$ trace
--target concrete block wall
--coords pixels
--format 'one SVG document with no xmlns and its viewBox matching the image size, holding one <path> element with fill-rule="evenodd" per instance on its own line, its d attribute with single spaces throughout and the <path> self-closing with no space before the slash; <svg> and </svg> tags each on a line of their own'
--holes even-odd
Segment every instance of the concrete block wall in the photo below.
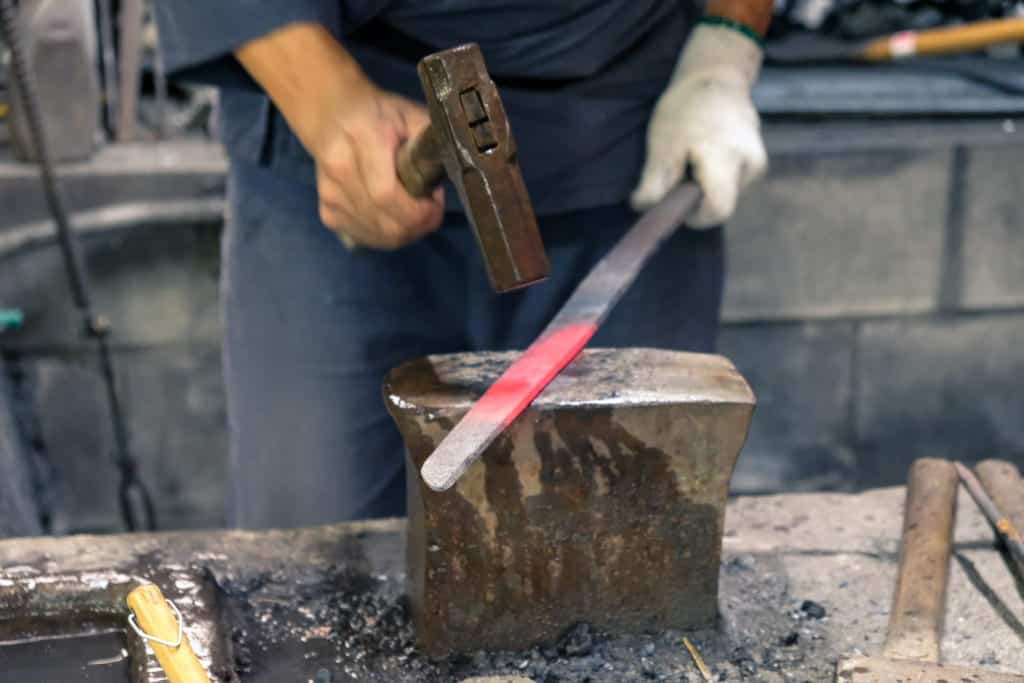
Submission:
<svg viewBox="0 0 1024 683">
<path fill-rule="evenodd" d="M 114 332 L 112 353 L 133 453 L 140 461 L 140 476 L 151 492 L 161 528 L 207 528 L 223 526 L 223 502 L 227 488 L 227 434 L 224 390 L 221 381 L 218 273 L 219 219 L 191 223 L 137 225 L 129 231 L 89 237 L 82 241 L 85 264 L 92 278 L 95 307 L 110 318 Z M 42 483 L 53 533 L 122 531 L 118 497 L 119 476 L 108 408 L 93 343 L 82 337 L 55 247 L 30 247 L 0 266 L 0 294 L 25 312 L 25 326 L 5 334 L 0 346 L 9 373 L 14 375 L 21 405 L 24 458 L 44 463 L 48 475 Z M 13 431 L 0 424 L 0 439 Z"/>
<path fill-rule="evenodd" d="M 776 142 L 771 174 L 746 195 L 729 232 L 729 274 L 720 347 L 747 375 L 760 398 L 752 430 L 733 483 L 736 492 L 827 488 L 847 490 L 902 482 L 912 459 L 926 455 L 973 461 L 992 456 L 1024 461 L 1024 396 L 1018 388 L 1024 375 L 1024 166 L 1024 134 L 1016 133 L 1017 123 L 1002 120 L 961 125 L 921 123 L 902 138 L 889 134 L 884 123 L 871 127 L 831 124 L 834 135 L 830 142 L 802 148 L 800 126 L 790 124 L 767 130 L 769 143 Z"/>
<path fill-rule="evenodd" d="M 0 366 L 0 538 L 11 536 L 38 535 L 42 529 L 42 512 L 36 496 L 35 478 L 32 471 L 33 463 L 17 428 L 12 393 L 8 379 Z"/>
<path fill-rule="evenodd" d="M 927 454 L 973 460 L 997 455 L 1024 461 L 1024 395 L 1017 388 L 1024 371 L 1024 229 L 1019 179 L 1024 177 L 1024 136 L 1021 125 L 988 120 L 971 122 L 777 123 L 766 126 L 773 171 L 743 199 L 737 218 L 728 229 L 729 274 L 720 347 L 748 377 L 760 401 L 734 481 L 735 492 L 857 488 L 900 483 L 912 458 Z M 140 225 L 125 234 L 87 239 L 87 261 L 97 289 L 98 308 L 109 314 L 118 333 L 115 355 L 134 448 L 165 528 L 221 525 L 226 482 L 226 420 L 220 375 L 217 258 L 219 225 L 210 220 Z M 25 329 L 0 337 L 0 352 L 36 419 L 27 457 L 47 464 L 51 523 L 56 532 L 120 529 L 116 495 L 117 477 L 102 390 L 91 347 L 81 341 L 55 249 L 30 249 L 0 265 L 0 303 L 25 309 Z M 213 154 L 208 165 L 177 171 L 172 184 L 160 159 L 128 165 L 144 198 L 199 197 L 223 190 L 223 159 L 219 171 Z M 77 210 L 125 199 L 116 189 L 75 190 L 90 175 L 83 171 L 68 184 Z M 18 212 L 34 219 L 44 216 L 37 196 Z M 117 163 L 104 171 L 118 188 Z M 0 216 L 0 243 L 11 222 Z"/>
<path fill-rule="evenodd" d="M 165 142 L 128 143 L 102 146 L 89 161 L 64 164 L 60 168 L 63 194 L 68 206 L 76 212 L 122 203 L 173 198 L 215 196 L 224 193 L 225 158 L 220 148 L 205 141 L 187 139 Z M 0 144 L 0 229 L 49 218 L 49 212 L 39 184 L 39 175 L 36 166 L 13 161 L 10 148 Z M 0 125 L 0 143 L 5 129 Z"/>
</svg>

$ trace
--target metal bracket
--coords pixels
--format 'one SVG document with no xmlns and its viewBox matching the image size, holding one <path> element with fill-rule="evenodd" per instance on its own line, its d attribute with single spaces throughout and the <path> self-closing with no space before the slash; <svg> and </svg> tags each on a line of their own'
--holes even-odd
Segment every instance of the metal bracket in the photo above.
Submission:
<svg viewBox="0 0 1024 683">
<path fill-rule="evenodd" d="M 20 310 L 14 309 L 6 309 L 0 308 L 0 332 L 8 328 L 16 328 L 21 326 L 24 322 L 24 315 Z"/>
<path fill-rule="evenodd" d="M 178 625 L 178 633 L 175 641 L 165 640 L 148 634 L 143 631 L 136 621 L 134 611 L 129 614 L 128 620 L 133 630 L 143 639 L 164 645 L 173 649 L 179 648 L 183 641 L 183 618 L 180 611 L 170 599 L 165 600 L 176 616 Z"/>
</svg>

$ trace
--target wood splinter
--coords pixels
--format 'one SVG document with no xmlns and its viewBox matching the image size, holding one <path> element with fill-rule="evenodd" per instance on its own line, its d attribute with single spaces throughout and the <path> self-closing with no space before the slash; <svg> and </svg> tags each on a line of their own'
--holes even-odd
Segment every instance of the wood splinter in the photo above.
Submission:
<svg viewBox="0 0 1024 683">
<path fill-rule="evenodd" d="M 684 637 L 683 639 L 683 643 L 697 667 L 706 683 L 712 683 L 713 679 L 710 672 L 707 667 L 698 651 L 688 638 Z"/>
</svg>

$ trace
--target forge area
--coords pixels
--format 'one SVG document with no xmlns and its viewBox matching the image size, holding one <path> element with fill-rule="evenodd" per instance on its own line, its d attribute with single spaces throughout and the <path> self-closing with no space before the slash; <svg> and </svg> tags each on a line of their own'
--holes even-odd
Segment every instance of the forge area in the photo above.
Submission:
<svg viewBox="0 0 1024 683">
<path fill-rule="evenodd" d="M 383 520 L 291 531 L 249 532 L 194 532 L 124 536 L 13 539 L 0 542 L 0 642 L 33 640 L 24 614 L 44 603 L 56 614 L 64 604 L 68 621 L 81 620 L 82 595 L 102 587 L 103 599 L 116 600 L 120 587 L 154 579 L 182 609 L 194 647 L 221 681 L 275 681 L 457 682 L 477 676 L 522 677 L 540 683 L 703 680 L 682 640 L 688 637 L 716 681 L 830 681 L 840 654 L 878 654 L 884 636 L 896 572 L 904 489 L 891 487 L 858 494 L 805 494 L 740 498 L 729 503 L 719 595 L 720 617 L 717 628 L 693 633 L 655 632 L 613 637 L 580 623 L 557 640 L 514 652 L 471 652 L 434 659 L 418 655 L 404 591 L 404 520 Z M 944 661 L 1011 672 L 1024 670 L 1024 591 L 995 548 L 990 530 L 966 494 L 960 496 L 943 647 Z M 0 644 L 0 668 L 16 654 Z"/>
</svg>

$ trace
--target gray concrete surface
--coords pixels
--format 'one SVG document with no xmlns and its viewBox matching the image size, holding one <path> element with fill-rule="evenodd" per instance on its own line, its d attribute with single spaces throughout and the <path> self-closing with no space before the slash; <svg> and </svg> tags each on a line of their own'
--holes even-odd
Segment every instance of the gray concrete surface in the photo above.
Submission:
<svg viewBox="0 0 1024 683">
<path fill-rule="evenodd" d="M 751 326 L 726 325 L 720 337 L 721 351 L 736 363 L 755 391 L 758 403 L 748 440 L 744 447 L 732 485 L 733 490 L 761 492 L 799 486 L 808 489 L 840 490 L 854 486 L 859 466 L 852 445 L 849 420 L 857 370 L 854 361 L 855 325 L 845 322 L 829 323 L 816 321 L 807 323 L 785 323 Z"/>
<path fill-rule="evenodd" d="M 859 462 L 859 485 L 866 486 L 880 485 L 888 476 L 889 464 L 901 457 L 911 443 L 919 455 L 976 460 L 988 457 L 1007 457 L 1021 463 L 1024 428 L 1020 387 L 1024 369 L 1024 313 L 942 319 L 873 321 L 863 324 L 858 339 L 860 375 L 855 407 L 855 441 Z"/>
<path fill-rule="evenodd" d="M 875 654 L 881 651 L 896 574 L 902 515 L 903 488 L 872 490 L 859 495 L 819 494 L 742 498 L 734 502 L 727 517 L 725 552 L 758 555 L 777 553 L 782 559 L 790 595 L 819 601 L 828 611 L 827 635 L 832 653 Z M 1024 672 L 1024 588 L 1017 584 L 1000 557 L 991 549 L 992 533 L 968 495 L 963 490 L 959 496 L 953 560 L 942 649 L 945 662 L 967 665 L 987 665 L 1004 672 Z"/>
<path fill-rule="evenodd" d="M 771 158 L 771 172 L 741 201 L 736 217 L 729 226 L 729 275 L 724 314 L 728 321 L 819 318 L 865 315 L 920 313 L 934 309 L 941 263 L 951 150 L 911 151 L 897 148 L 886 151 L 854 151 L 817 155 L 780 153 Z"/>
</svg>

